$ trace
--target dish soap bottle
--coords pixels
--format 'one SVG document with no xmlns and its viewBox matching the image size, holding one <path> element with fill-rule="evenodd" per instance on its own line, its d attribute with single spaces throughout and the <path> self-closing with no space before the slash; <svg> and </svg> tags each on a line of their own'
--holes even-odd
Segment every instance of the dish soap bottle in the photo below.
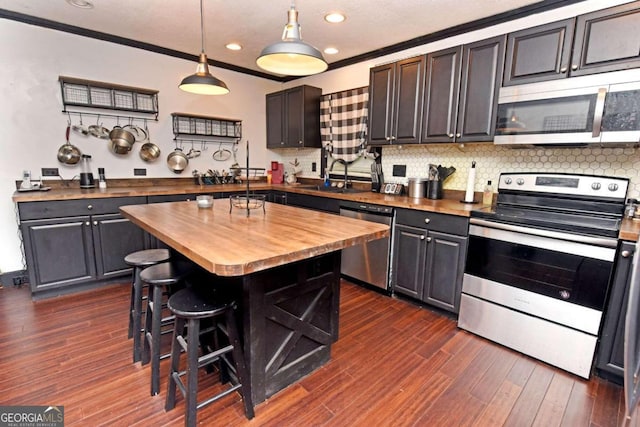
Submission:
<svg viewBox="0 0 640 427">
<path fill-rule="evenodd" d="M 493 195 L 492 184 L 491 180 L 488 180 L 486 185 L 483 191 L 483 204 L 486 205 L 492 205 L 493 199 Z"/>
</svg>

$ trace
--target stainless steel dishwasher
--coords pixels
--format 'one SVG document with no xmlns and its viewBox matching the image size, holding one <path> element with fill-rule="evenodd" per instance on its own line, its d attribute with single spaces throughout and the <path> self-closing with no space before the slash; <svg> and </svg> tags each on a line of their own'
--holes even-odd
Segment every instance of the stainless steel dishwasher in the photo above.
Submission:
<svg viewBox="0 0 640 427">
<path fill-rule="evenodd" d="M 386 237 L 348 248 L 342 250 L 341 273 L 349 278 L 356 279 L 356 282 L 362 282 L 387 291 L 389 287 L 390 238 Z M 389 207 L 355 202 L 340 201 L 340 215 L 353 218 L 384 224 L 391 226 L 393 218 L 393 208 Z"/>
</svg>

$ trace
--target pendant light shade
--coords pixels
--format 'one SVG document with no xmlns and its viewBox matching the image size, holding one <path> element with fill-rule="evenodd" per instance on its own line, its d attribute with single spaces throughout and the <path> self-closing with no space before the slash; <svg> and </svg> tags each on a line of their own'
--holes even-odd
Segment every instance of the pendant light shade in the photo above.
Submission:
<svg viewBox="0 0 640 427">
<path fill-rule="evenodd" d="M 184 91 L 197 94 L 210 95 L 221 95 L 229 93 L 227 85 L 221 80 L 215 77 L 209 72 L 208 61 L 205 53 L 204 38 L 203 0 L 200 0 L 201 32 L 202 49 L 199 58 L 199 60 L 195 74 L 185 77 L 180 84 L 179 88 Z"/>
<path fill-rule="evenodd" d="M 300 76 L 316 74 L 325 71 L 328 66 L 320 51 L 314 47 L 302 41 L 300 26 L 298 22 L 298 13 L 293 4 L 288 13 L 288 22 L 285 27 L 282 37 L 282 41 L 272 44 L 264 48 L 261 54 L 256 61 L 258 66 L 267 71 L 278 74 Z"/>
</svg>

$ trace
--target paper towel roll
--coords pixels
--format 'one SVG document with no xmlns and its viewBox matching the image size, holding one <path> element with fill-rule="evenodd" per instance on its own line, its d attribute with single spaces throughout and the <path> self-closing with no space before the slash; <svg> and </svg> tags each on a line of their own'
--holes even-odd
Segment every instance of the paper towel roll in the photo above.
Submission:
<svg viewBox="0 0 640 427">
<path fill-rule="evenodd" d="M 475 168 L 476 164 L 473 160 L 468 176 L 468 181 L 465 195 L 464 200 L 466 202 L 474 202 L 474 194 L 476 174 L 476 170 Z"/>
</svg>

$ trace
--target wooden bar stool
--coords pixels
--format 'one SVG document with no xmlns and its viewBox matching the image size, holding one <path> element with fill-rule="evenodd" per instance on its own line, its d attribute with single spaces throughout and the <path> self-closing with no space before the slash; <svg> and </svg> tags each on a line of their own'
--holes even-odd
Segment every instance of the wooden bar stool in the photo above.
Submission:
<svg viewBox="0 0 640 427">
<path fill-rule="evenodd" d="M 150 249 L 134 252 L 127 255 L 124 259 L 125 263 L 134 267 L 133 273 L 131 293 L 129 321 L 128 337 L 133 339 L 133 363 L 138 362 L 141 358 L 141 335 L 143 331 L 141 326 L 143 310 L 143 284 L 140 278 L 141 271 L 145 268 L 159 263 L 168 261 L 171 257 L 168 249 Z"/>
<path fill-rule="evenodd" d="M 185 398 L 185 426 L 196 426 L 197 410 L 239 389 L 243 400 L 246 418 L 252 419 L 254 415 L 249 378 L 238 332 L 235 313 L 237 308 L 235 301 L 227 302 L 219 301 L 211 293 L 201 289 L 188 288 L 179 291 L 169 298 L 168 307 L 175 316 L 171 355 L 171 362 L 165 408 L 168 412 L 175 407 L 176 385 Z M 230 386 L 221 392 L 201 402 L 197 402 L 198 380 L 198 368 L 211 366 L 217 361 L 222 383 L 229 382 Z M 201 331 L 200 320 L 211 320 L 215 336 L 214 345 L 210 352 L 199 357 L 199 339 Z M 181 349 L 187 354 L 187 364 L 186 371 L 179 371 Z M 186 388 L 181 378 L 186 374 L 187 378 Z M 184 331 L 185 323 L 187 327 L 187 335 L 185 341 Z"/>
<path fill-rule="evenodd" d="M 140 275 L 141 281 L 148 286 L 148 296 L 144 327 L 144 336 L 141 360 L 143 366 L 151 361 L 151 396 L 159 394 L 160 372 L 160 360 L 169 357 L 170 353 L 161 356 L 161 335 L 172 332 L 167 326 L 173 327 L 174 316 L 163 317 L 163 295 L 169 296 L 178 290 L 184 280 L 193 269 L 193 264 L 185 261 L 165 262 L 145 268 Z"/>
</svg>

